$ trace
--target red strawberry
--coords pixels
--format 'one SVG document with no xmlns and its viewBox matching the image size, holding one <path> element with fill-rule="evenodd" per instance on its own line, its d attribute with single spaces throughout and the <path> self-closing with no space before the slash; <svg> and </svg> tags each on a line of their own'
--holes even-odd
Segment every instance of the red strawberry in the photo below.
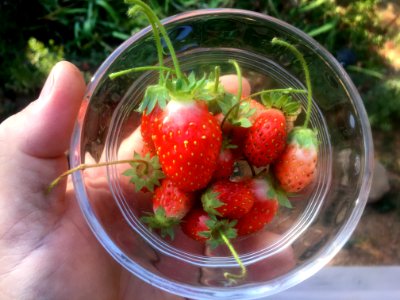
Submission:
<svg viewBox="0 0 400 300">
<path fill-rule="evenodd" d="M 210 113 L 204 103 L 197 101 L 183 101 L 171 100 L 161 114 L 159 120 L 158 127 L 153 135 L 153 139 L 162 168 L 167 177 L 171 179 L 177 187 L 185 191 L 194 191 L 205 187 L 211 179 L 217 164 L 217 158 L 220 152 L 222 141 L 222 132 L 216 120 Z"/>
<path fill-rule="evenodd" d="M 215 216 L 211 215 L 200 209 L 193 209 L 188 213 L 182 221 L 180 225 L 184 233 L 191 238 L 198 241 L 202 242 L 206 242 L 213 248 L 221 244 L 229 243 L 222 238 L 222 234 L 228 239 L 232 239 L 237 236 L 236 229 L 233 228 L 236 224 L 236 221 L 230 221 L 226 219 L 222 220 L 217 220 Z"/>
<path fill-rule="evenodd" d="M 299 192 L 309 185 L 313 180 L 315 175 L 317 160 L 318 142 L 317 137 L 317 133 L 311 129 L 300 127 L 296 127 L 289 133 L 288 140 L 288 144 L 285 150 L 273 166 L 273 171 L 276 178 L 284 190 L 289 193 Z"/>
<path fill-rule="evenodd" d="M 244 182 L 234 182 L 227 180 L 221 180 L 214 183 L 202 196 L 201 200 L 205 211 L 211 214 L 217 215 L 221 217 L 233 219 L 237 219 L 248 213 L 252 207 L 254 202 L 254 197 L 248 185 Z"/>
<path fill-rule="evenodd" d="M 192 209 L 186 216 L 182 221 L 181 226 L 183 232 L 191 238 L 195 240 L 205 242 L 208 238 L 200 233 L 205 232 L 210 230 L 206 222 L 210 220 L 209 214 L 200 209 Z"/>
<path fill-rule="evenodd" d="M 243 147 L 245 143 L 245 139 L 251 127 L 232 126 L 232 129 L 230 133 L 230 137 L 232 140 L 232 144 L 236 145 L 239 147 L 233 151 L 236 155 L 243 154 Z M 253 112 L 248 118 L 249 121 L 252 126 L 261 114 L 267 110 L 264 105 L 255 100 L 251 99 L 250 101 L 245 101 L 249 103 L 250 110 L 254 111 Z M 239 113 L 239 117 L 240 119 L 240 115 Z"/>
<path fill-rule="evenodd" d="M 249 162 L 256 167 L 266 166 L 275 160 L 283 151 L 286 145 L 286 120 L 283 112 L 277 109 L 268 109 L 259 116 L 251 128 L 250 128 L 245 140 L 244 153 Z"/>
<path fill-rule="evenodd" d="M 151 155 L 153 155 L 156 153 L 154 144 L 151 136 L 155 134 L 158 127 L 159 119 L 162 112 L 161 108 L 157 105 L 156 106 L 151 112 L 152 113 L 147 114 L 147 110 L 142 113 L 141 124 L 141 134 L 143 138 L 144 145 Z"/>
<path fill-rule="evenodd" d="M 238 222 L 235 227 L 239 236 L 247 235 L 258 231 L 264 228 L 266 224 L 270 223 L 276 214 L 278 209 L 278 195 L 273 188 L 269 180 L 265 178 L 260 178 L 258 179 L 253 179 L 247 182 L 254 196 L 255 201 L 253 206 L 249 212 L 244 216 L 238 220 Z"/>
<path fill-rule="evenodd" d="M 255 100 L 251 99 L 249 100 L 243 100 L 237 117 L 232 120 L 231 118 L 232 116 L 225 121 L 222 129 L 224 134 L 230 139 L 232 145 L 238 146 L 235 149 L 231 149 L 236 158 L 242 156 L 244 141 L 247 134 L 251 125 L 253 124 L 260 114 L 267 110 L 264 105 Z M 234 125 L 229 122 L 242 119 L 243 118 L 247 119 L 248 125 L 247 127 L 243 127 L 238 125 Z M 221 112 L 215 116 L 220 125 L 225 117 Z M 232 112 L 229 113 L 232 114 Z"/>
<path fill-rule="evenodd" d="M 230 177 L 234 169 L 235 158 L 232 152 L 231 145 L 227 142 L 226 144 L 224 140 L 224 142 L 222 147 L 217 160 L 217 164 L 216 169 L 213 174 L 213 180 L 227 179 Z"/>
<path fill-rule="evenodd" d="M 173 227 L 178 224 L 183 217 L 187 214 L 193 205 L 194 201 L 194 196 L 192 193 L 184 192 L 178 189 L 172 181 L 168 179 L 163 179 L 161 186 L 156 189 L 153 196 L 153 215 L 143 217 L 142 221 L 148 224 L 150 228 L 160 229 L 163 237 L 168 235 L 173 239 Z"/>
</svg>

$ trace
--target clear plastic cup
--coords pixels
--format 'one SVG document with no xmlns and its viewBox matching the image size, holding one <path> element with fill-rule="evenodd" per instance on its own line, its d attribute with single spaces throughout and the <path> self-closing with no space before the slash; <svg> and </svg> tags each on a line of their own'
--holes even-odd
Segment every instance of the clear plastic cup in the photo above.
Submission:
<svg viewBox="0 0 400 300">
<path fill-rule="evenodd" d="M 247 277 L 229 285 L 223 274 L 227 271 L 234 273 L 239 271 L 237 263 L 226 247 L 221 246 L 214 250 L 187 237 L 178 230 L 175 240 L 164 239 L 147 228 L 140 220 L 143 211 L 151 211 L 151 193 L 136 193 L 122 173 L 129 165 L 114 165 L 101 169 L 92 169 L 73 173 L 73 180 L 78 202 L 92 231 L 109 254 L 130 272 L 153 286 L 175 294 L 194 299 L 252 299 L 274 294 L 286 289 L 308 278 L 328 263 L 347 241 L 359 221 L 369 193 L 373 160 L 373 145 L 367 116 L 360 96 L 340 64 L 318 43 L 301 31 L 282 21 L 254 12 L 231 9 L 211 9 L 188 12 L 163 20 L 184 71 L 209 72 L 217 64 L 221 66 L 222 74 L 235 72 L 228 59 L 236 59 L 255 90 L 279 87 L 304 88 L 304 76 L 300 65 L 289 51 L 270 45 L 271 38 L 278 37 L 296 45 L 304 55 L 310 69 L 313 89 L 313 107 L 310 122 L 312 127 L 318 129 L 319 149 L 316 181 L 312 185 L 292 199 L 293 209 L 282 208 L 271 224 L 258 234 L 236 239 L 233 243 L 247 269 Z M 146 28 L 133 36 L 113 52 L 99 68 L 88 87 L 71 142 L 70 162 L 72 167 L 85 163 L 113 161 L 132 157 L 139 132 L 140 116 L 135 110 L 142 98 L 146 86 L 157 81 L 157 72 L 133 73 L 112 81 L 107 77 L 110 73 L 128 68 L 157 64 L 157 53 L 150 28 Z M 302 106 L 306 107 L 306 95 L 296 95 Z"/>
</svg>

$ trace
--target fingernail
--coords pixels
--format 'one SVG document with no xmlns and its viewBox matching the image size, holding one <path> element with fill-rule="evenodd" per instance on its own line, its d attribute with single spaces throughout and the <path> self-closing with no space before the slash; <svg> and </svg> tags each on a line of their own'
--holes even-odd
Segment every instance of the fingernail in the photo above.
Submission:
<svg viewBox="0 0 400 300">
<path fill-rule="evenodd" d="M 41 99 L 46 98 L 46 96 L 50 94 L 54 85 L 55 78 L 55 71 L 57 64 L 51 69 L 51 70 L 48 76 L 40 94 L 39 98 Z"/>
</svg>

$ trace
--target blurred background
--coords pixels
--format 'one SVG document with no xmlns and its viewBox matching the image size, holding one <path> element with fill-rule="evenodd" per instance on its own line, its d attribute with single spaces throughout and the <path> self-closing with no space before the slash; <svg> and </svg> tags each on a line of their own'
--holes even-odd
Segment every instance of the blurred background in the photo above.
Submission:
<svg viewBox="0 0 400 300">
<path fill-rule="evenodd" d="M 400 265 L 400 122 L 400 66 L 400 0 L 367 0 L 359 1 L 337 0 L 205 0 L 147 0 L 160 18 L 192 9 L 225 7 L 246 9 L 263 13 L 283 20 L 303 30 L 328 49 L 344 67 L 353 80 L 363 99 L 372 126 L 376 155 L 376 166 L 370 199 L 360 223 L 352 237 L 331 264 L 336 265 Z M 127 7 L 122 0 L 12 0 L 0 0 L 0 121 L 20 110 L 37 97 L 48 72 L 56 62 L 64 59 L 76 63 L 88 81 L 99 65 L 117 46 L 131 35 L 148 24 L 143 16 L 131 19 L 126 16 Z"/>
</svg>

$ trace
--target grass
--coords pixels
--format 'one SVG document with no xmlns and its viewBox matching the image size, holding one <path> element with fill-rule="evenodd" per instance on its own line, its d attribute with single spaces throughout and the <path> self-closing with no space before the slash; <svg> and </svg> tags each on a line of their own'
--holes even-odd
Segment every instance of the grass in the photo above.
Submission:
<svg viewBox="0 0 400 300">
<path fill-rule="evenodd" d="M 133 19 L 126 17 L 127 6 L 122 1 L 100 0 L 50 0 L 30 1 L 16 0 L 11 4 L 7 1 L 0 1 L 0 35 L 0 56 L 7 58 L 1 62 L 2 71 L 0 75 L 1 88 L 0 95 L 0 120 L 19 109 L 18 105 L 7 105 L 5 99 L 12 103 L 19 95 L 30 97 L 39 90 L 52 64 L 61 59 L 66 59 L 73 62 L 89 76 L 116 46 L 132 34 L 147 25 L 144 16 L 138 16 Z M 164 1 L 150 0 L 148 2 L 160 18 L 185 11 L 203 8 L 230 7 L 256 11 L 267 14 L 283 20 L 305 31 L 323 45 L 340 60 L 351 76 L 365 99 L 367 108 L 371 114 L 373 127 L 385 124 L 383 130 L 391 129 L 399 113 L 398 104 L 394 99 L 398 94 L 398 83 L 385 80 L 390 71 L 377 52 L 384 42 L 389 39 L 400 41 L 400 34 L 381 25 L 377 17 L 377 8 L 389 1 L 377 0 L 349 1 L 343 0 L 309 0 L 289 1 L 267 0 L 263 1 L 249 0 L 168 0 Z M 381 102 L 371 100 L 378 94 Z M 390 103 L 390 107 L 383 107 L 383 103 Z"/>
</svg>

